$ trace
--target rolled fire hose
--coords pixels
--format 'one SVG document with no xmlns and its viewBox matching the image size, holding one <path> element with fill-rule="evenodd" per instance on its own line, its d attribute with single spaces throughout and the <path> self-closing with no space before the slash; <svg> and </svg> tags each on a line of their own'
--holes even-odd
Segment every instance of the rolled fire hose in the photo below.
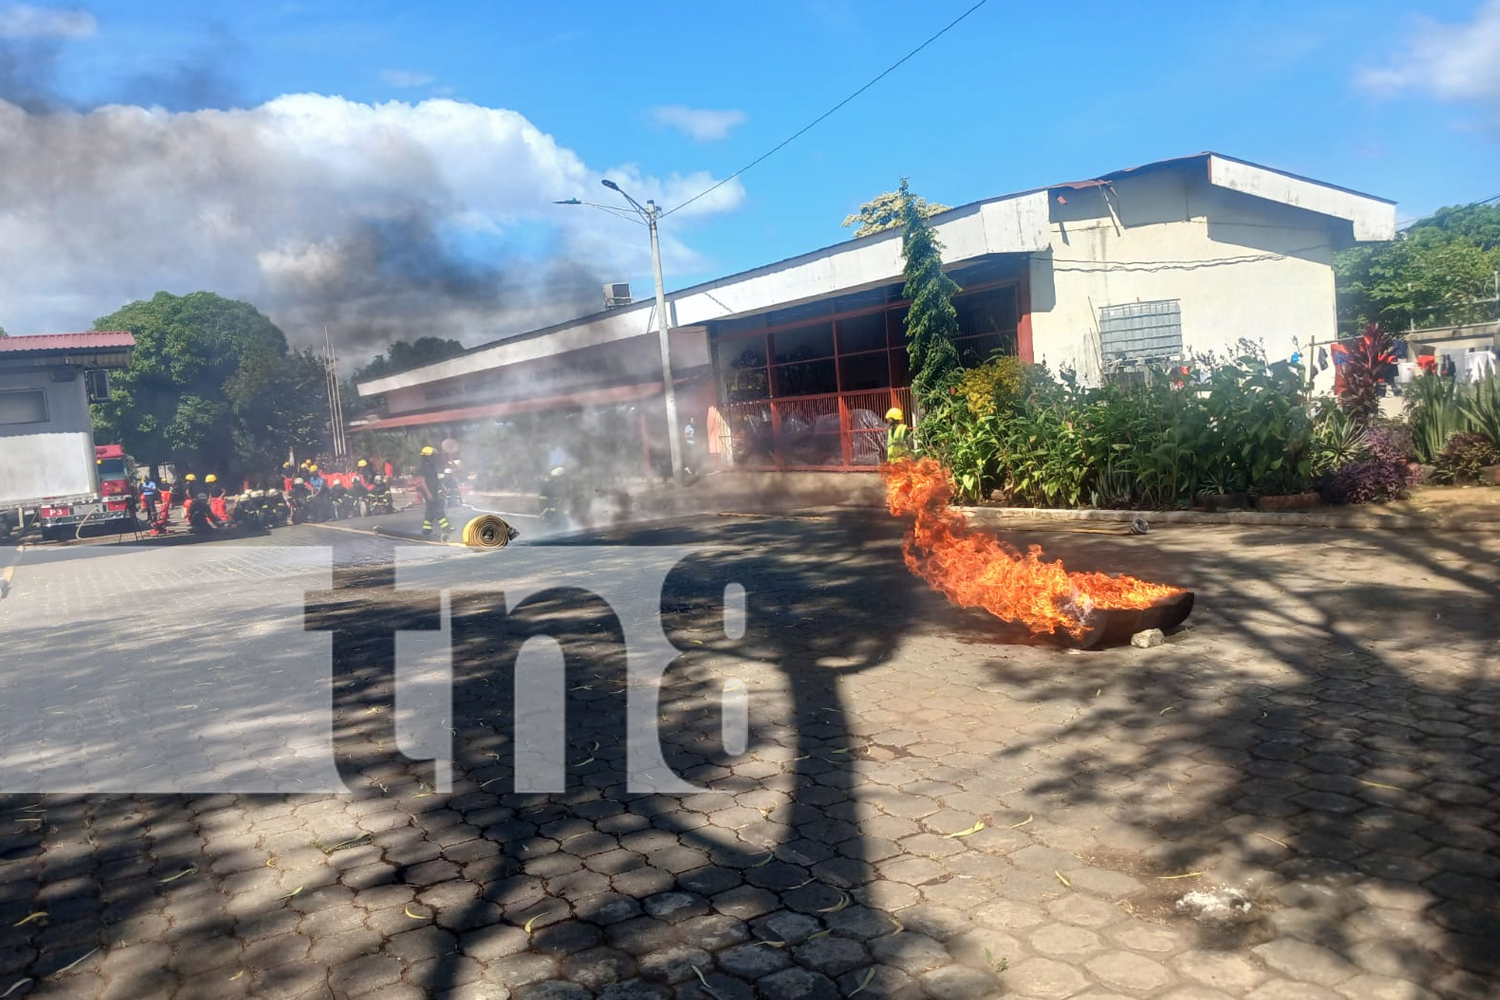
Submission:
<svg viewBox="0 0 1500 1000">
<path fill-rule="evenodd" d="M 483 514 L 466 523 L 461 534 L 462 544 L 475 548 L 503 548 L 516 536 L 515 530 L 501 518 L 492 514 Z"/>
</svg>

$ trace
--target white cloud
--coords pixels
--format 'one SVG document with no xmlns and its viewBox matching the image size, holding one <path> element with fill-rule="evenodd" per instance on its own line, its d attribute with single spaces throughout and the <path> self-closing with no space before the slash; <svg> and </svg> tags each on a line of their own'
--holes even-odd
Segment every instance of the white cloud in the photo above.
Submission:
<svg viewBox="0 0 1500 1000">
<path fill-rule="evenodd" d="M 388 69 L 381 72 L 381 79 L 390 86 L 403 89 L 421 87 L 434 83 L 436 79 L 434 75 L 426 73 L 402 70 Z"/>
<path fill-rule="evenodd" d="M 652 116 L 657 122 L 677 129 L 699 141 L 720 140 L 725 138 L 734 127 L 746 121 L 745 113 L 738 110 L 719 110 L 695 109 L 679 105 L 653 107 Z"/>
<path fill-rule="evenodd" d="M 305 93 L 281 97 L 253 109 L 180 112 L 116 105 L 83 112 L 32 113 L 0 100 L 0 246 L 6 247 L 6 266 L 0 269 L 0 320 L 12 333 L 78 330 L 131 299 L 205 289 L 253 301 L 298 342 L 316 339 L 325 323 L 344 340 L 348 357 L 393 337 L 434 333 L 473 342 L 598 308 L 600 282 L 650 272 L 643 228 L 592 209 L 551 204 L 570 197 L 602 202 L 599 178 L 609 176 L 639 199 L 674 206 L 715 183 L 707 173 L 653 178 L 627 165 L 599 171 L 516 112 L 447 100 L 369 104 Z M 742 202 L 745 190 L 734 180 L 672 218 L 676 221 L 731 210 Z M 668 270 L 680 270 L 695 260 L 678 224 L 663 233 Z"/>
<path fill-rule="evenodd" d="M 86 10 L 40 7 L 23 3 L 15 3 L 0 10 L 0 38 L 78 38 L 93 36 L 97 29 L 97 22 L 94 16 Z"/>
<path fill-rule="evenodd" d="M 1500 101 L 1500 0 L 1487 0 L 1476 11 L 1471 22 L 1451 24 L 1425 17 L 1419 18 L 1403 47 L 1385 67 L 1363 71 L 1356 77 L 1361 86 L 1378 94 L 1393 95 L 1408 92 L 1420 92 L 1448 101 Z"/>
</svg>

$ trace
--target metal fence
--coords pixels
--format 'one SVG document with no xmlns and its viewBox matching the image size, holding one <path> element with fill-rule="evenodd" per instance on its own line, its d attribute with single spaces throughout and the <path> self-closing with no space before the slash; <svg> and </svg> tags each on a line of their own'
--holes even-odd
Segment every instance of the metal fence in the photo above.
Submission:
<svg viewBox="0 0 1500 1000">
<path fill-rule="evenodd" d="M 834 471 L 873 470 L 883 460 L 886 441 L 885 413 L 892 405 L 911 413 L 910 388 L 884 388 L 876 390 L 731 403 L 725 409 L 730 428 L 733 465 L 738 468 L 787 470 L 794 469 Z"/>
</svg>

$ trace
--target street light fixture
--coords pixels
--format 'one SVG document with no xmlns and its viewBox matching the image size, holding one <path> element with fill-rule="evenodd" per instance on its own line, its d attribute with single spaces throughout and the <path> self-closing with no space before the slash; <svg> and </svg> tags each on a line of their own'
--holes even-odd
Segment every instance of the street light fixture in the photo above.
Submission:
<svg viewBox="0 0 1500 1000">
<path fill-rule="evenodd" d="M 663 380 L 665 409 L 668 426 L 668 437 L 674 485 L 683 486 L 684 475 L 683 458 L 678 434 L 675 389 L 670 357 L 669 326 L 660 253 L 657 222 L 661 214 L 653 199 L 643 206 L 611 180 L 601 179 L 603 186 L 623 196 L 648 227 L 650 234 Z M 555 203 L 573 205 L 588 205 L 614 211 L 610 206 L 596 205 L 575 198 Z"/>
</svg>

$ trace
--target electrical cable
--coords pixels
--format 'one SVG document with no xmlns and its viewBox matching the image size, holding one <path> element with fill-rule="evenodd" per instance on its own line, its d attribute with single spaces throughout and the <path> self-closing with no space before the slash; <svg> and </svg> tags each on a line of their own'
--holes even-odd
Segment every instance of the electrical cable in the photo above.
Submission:
<svg viewBox="0 0 1500 1000">
<path fill-rule="evenodd" d="M 1500 193 L 1493 196 L 1450 209 L 1444 209 L 1427 216 L 1417 218 L 1398 224 L 1397 231 L 1405 231 L 1422 223 L 1433 221 L 1454 213 L 1500 201 Z"/>
<path fill-rule="evenodd" d="M 1096 261 L 1081 259 L 1051 258 L 1052 270 L 1094 273 L 1110 270 L 1128 271 L 1134 273 L 1148 273 L 1171 270 L 1192 270 L 1210 267 L 1263 262 L 1284 259 L 1293 255 L 1319 249 L 1331 248 L 1332 244 L 1323 243 L 1280 252 L 1272 252 L 1232 257 L 1200 259 L 1142 261 Z"/>
<path fill-rule="evenodd" d="M 668 211 L 661 213 L 660 218 L 670 215 L 709 194 L 753 168 L 791 143 L 851 102 L 986 4 L 989 0 L 979 0 L 955 19 L 882 72 L 807 125 L 750 163 Z"/>
</svg>

